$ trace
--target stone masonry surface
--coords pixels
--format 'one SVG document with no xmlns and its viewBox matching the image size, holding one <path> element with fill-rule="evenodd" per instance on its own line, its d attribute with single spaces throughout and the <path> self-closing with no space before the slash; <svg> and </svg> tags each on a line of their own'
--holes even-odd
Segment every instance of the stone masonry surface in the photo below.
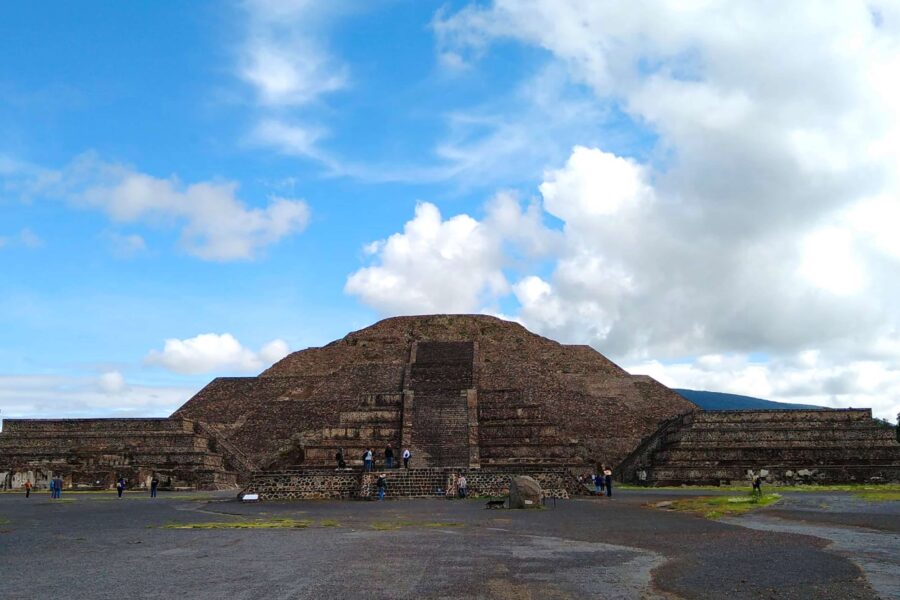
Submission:
<svg viewBox="0 0 900 600">
<path fill-rule="evenodd" d="M 649 485 L 745 483 L 757 473 L 770 483 L 807 483 L 880 482 L 900 480 L 900 448 L 894 428 L 873 419 L 869 409 L 822 410 L 697 411 L 672 419 L 646 440 L 616 469 L 621 480 Z"/>
</svg>

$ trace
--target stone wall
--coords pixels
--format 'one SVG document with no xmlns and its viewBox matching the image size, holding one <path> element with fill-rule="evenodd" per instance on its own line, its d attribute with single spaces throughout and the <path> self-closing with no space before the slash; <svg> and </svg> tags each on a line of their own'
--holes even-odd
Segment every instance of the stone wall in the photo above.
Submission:
<svg viewBox="0 0 900 600">
<path fill-rule="evenodd" d="M 110 488 L 119 477 L 125 477 L 130 487 L 146 487 L 151 477 L 157 475 L 164 487 L 198 487 L 213 488 L 234 486 L 237 482 L 236 474 L 228 468 L 222 456 L 210 449 L 210 438 L 197 433 L 193 422 L 182 419 L 6 419 L 0 439 L 0 486 L 11 488 L 21 487 L 27 479 L 39 488 L 47 486 L 51 476 L 61 476 L 67 488 Z"/>
<path fill-rule="evenodd" d="M 455 498 L 458 492 L 457 483 L 459 475 L 466 475 L 469 495 L 475 497 L 502 497 L 508 495 L 511 478 L 517 475 L 528 475 L 540 482 L 546 497 L 568 498 L 573 495 L 585 494 L 586 490 L 567 469 L 560 468 L 460 469 L 432 467 L 428 468 L 387 470 L 368 473 L 355 469 L 338 470 L 332 469 L 313 469 L 260 473 L 253 478 L 244 491 L 248 493 L 259 493 L 262 500 L 285 499 L 371 499 L 377 496 L 376 480 L 379 474 L 385 473 L 387 481 L 387 498 Z"/>
<path fill-rule="evenodd" d="M 617 477 L 625 481 L 655 485 L 746 483 L 751 475 L 762 472 L 770 483 L 830 483 L 900 481 L 900 448 L 893 428 L 874 420 L 869 409 L 822 410 L 697 411 L 667 422 L 655 433 L 647 438 L 616 470 Z"/>
</svg>

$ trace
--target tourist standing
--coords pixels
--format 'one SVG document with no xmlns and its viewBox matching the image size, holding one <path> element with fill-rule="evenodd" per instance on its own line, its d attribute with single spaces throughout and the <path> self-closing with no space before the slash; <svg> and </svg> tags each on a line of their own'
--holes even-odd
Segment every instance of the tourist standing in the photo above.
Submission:
<svg viewBox="0 0 900 600">
<path fill-rule="evenodd" d="M 383 473 L 378 476 L 376 484 L 378 493 L 378 500 L 383 501 L 385 497 L 386 489 L 386 474 Z"/>
<path fill-rule="evenodd" d="M 342 469 L 346 468 L 346 461 L 345 461 L 343 448 L 339 448 L 335 456 L 335 459 L 337 463 L 338 469 Z"/>
<path fill-rule="evenodd" d="M 595 495 L 602 495 L 603 489 L 603 483 L 604 481 L 602 472 L 598 474 L 591 476 L 594 482 L 595 490 Z"/>
<path fill-rule="evenodd" d="M 409 462 L 411 458 L 411 453 L 410 451 L 407 447 L 403 452 L 402 456 L 405 470 L 409 468 Z"/>
<path fill-rule="evenodd" d="M 159 483 L 158 479 L 155 475 L 151 478 L 150 487 L 150 492 L 151 498 L 157 497 L 157 490 Z"/>
<path fill-rule="evenodd" d="M 760 475 L 756 474 L 753 478 L 752 483 L 752 494 L 755 496 L 762 497 L 761 484 L 762 480 Z"/>
<path fill-rule="evenodd" d="M 603 472 L 604 477 L 605 481 L 606 493 L 607 497 L 611 497 L 612 493 L 612 471 L 607 467 Z"/>
<path fill-rule="evenodd" d="M 373 452 L 371 448 L 368 448 L 364 454 L 364 471 L 369 472 L 373 471 Z"/>
<path fill-rule="evenodd" d="M 462 474 L 460 474 L 457 481 L 458 494 L 459 498 L 465 498 L 467 495 L 467 482 L 466 477 Z"/>
<path fill-rule="evenodd" d="M 117 493 L 118 498 L 121 498 L 125 488 L 125 481 L 124 477 L 120 477 L 117 481 L 116 487 Z"/>
<path fill-rule="evenodd" d="M 29 479 L 24 484 L 26 498 L 29 498 L 31 493 L 32 485 Z"/>
<path fill-rule="evenodd" d="M 390 443 L 386 447 L 384 452 L 385 456 L 385 465 L 387 469 L 392 469 L 394 464 L 394 452 Z"/>
</svg>

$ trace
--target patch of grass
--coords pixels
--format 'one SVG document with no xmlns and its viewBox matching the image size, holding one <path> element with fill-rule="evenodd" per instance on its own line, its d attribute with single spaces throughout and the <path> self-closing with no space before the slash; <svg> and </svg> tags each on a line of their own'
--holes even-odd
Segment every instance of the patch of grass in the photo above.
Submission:
<svg viewBox="0 0 900 600">
<path fill-rule="evenodd" d="M 865 490 L 854 492 L 854 495 L 868 502 L 887 502 L 900 501 L 900 490 Z"/>
<path fill-rule="evenodd" d="M 282 518 L 282 519 L 255 520 L 251 521 L 244 520 L 240 521 L 222 522 L 178 523 L 172 523 L 159 527 L 163 529 L 203 529 L 207 530 L 212 529 L 291 529 L 306 528 L 311 524 L 311 520 L 302 520 Z"/>
<path fill-rule="evenodd" d="M 773 504 L 782 497 L 778 494 L 765 494 L 760 497 L 749 494 L 742 496 L 705 496 L 680 499 L 664 503 L 667 509 L 697 514 L 712 519 L 717 519 L 722 517 L 739 515 Z"/>
<path fill-rule="evenodd" d="M 681 486 L 642 486 L 627 484 L 614 485 L 613 491 L 620 490 L 632 490 L 636 491 L 655 490 L 677 490 L 700 491 L 719 491 L 738 492 L 751 490 L 751 486 L 691 486 L 687 485 Z"/>
<path fill-rule="evenodd" d="M 771 486 L 779 491 L 790 492 L 847 492 L 861 494 L 859 493 L 880 492 L 896 492 L 900 493 L 900 484 L 894 483 L 887 483 L 885 484 L 851 484 L 817 485 L 813 484 L 807 485 L 775 486 Z"/>
<path fill-rule="evenodd" d="M 10 523 L 10 520 L 5 518 L 0 518 L 0 525 L 5 525 Z"/>
<path fill-rule="evenodd" d="M 320 526 L 323 527 L 340 527 L 340 524 L 334 519 L 324 519 L 320 521 Z"/>
</svg>

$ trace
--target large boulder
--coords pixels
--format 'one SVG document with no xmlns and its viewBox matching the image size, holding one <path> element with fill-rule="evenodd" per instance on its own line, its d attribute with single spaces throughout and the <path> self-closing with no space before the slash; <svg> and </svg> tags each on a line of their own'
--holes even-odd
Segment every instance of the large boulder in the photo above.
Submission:
<svg viewBox="0 0 900 600">
<path fill-rule="evenodd" d="M 540 484 L 534 479 L 528 476 L 516 476 L 511 480 L 509 491 L 509 508 L 537 508 L 541 506 L 543 494 Z"/>
</svg>

